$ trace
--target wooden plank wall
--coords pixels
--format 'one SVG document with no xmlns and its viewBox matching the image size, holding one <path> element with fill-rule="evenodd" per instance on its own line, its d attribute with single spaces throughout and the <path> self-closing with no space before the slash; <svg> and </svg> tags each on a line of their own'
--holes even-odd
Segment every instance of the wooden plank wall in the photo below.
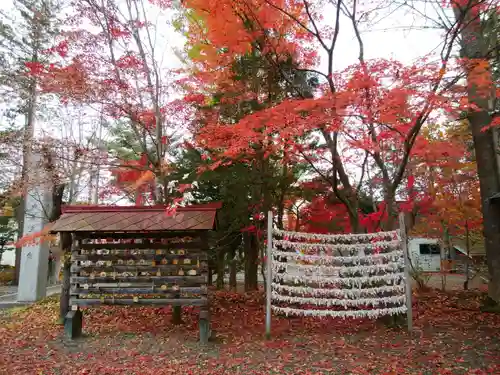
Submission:
<svg viewBox="0 0 500 375">
<path fill-rule="evenodd" d="M 72 252 L 70 306 L 83 306 L 107 304 L 122 305 L 168 305 L 179 306 L 186 305 L 207 306 L 208 259 L 206 238 L 205 233 L 171 233 L 153 236 L 149 234 L 141 236 L 128 234 L 99 235 L 95 233 L 75 236 L 76 243 Z"/>
</svg>

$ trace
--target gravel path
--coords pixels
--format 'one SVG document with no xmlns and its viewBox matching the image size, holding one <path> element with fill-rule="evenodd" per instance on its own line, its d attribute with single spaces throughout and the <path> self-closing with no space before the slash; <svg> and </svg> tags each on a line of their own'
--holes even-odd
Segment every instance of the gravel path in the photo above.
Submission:
<svg viewBox="0 0 500 375">
<path fill-rule="evenodd" d="M 0 309 L 11 308 L 19 306 L 24 306 L 30 303 L 17 303 L 17 286 L 2 286 L 0 289 Z M 60 293 L 61 289 L 61 285 L 53 285 L 48 287 L 47 286 L 46 295 L 48 297 Z"/>
</svg>

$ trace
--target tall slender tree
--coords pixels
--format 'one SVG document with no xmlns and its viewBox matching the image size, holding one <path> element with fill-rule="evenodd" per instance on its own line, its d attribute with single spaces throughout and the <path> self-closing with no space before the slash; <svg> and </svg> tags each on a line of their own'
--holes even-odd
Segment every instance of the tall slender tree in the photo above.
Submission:
<svg viewBox="0 0 500 375">
<path fill-rule="evenodd" d="M 499 130 L 495 127 L 500 125 L 500 114 L 496 105 L 497 100 L 500 94 L 493 78 L 492 62 L 496 61 L 498 48 L 498 31 L 496 22 L 492 22 L 493 28 L 487 29 L 480 16 L 484 14 L 491 16 L 490 21 L 497 19 L 498 8 L 487 2 L 469 0 L 467 1 L 451 1 L 456 21 L 460 26 L 457 30 L 461 37 L 460 43 L 463 65 L 467 78 L 467 98 L 472 105 L 467 114 L 467 119 L 471 127 L 474 144 L 475 154 L 480 185 L 484 228 L 485 243 L 490 280 L 488 294 L 493 303 L 500 306 L 500 208 L 496 202 L 492 201 L 492 197 L 500 192 Z"/>
<path fill-rule="evenodd" d="M 40 102 L 40 90 L 38 77 L 28 74 L 30 68 L 42 63 L 48 63 L 47 57 L 43 52 L 50 47 L 53 40 L 59 32 L 60 20 L 59 13 L 63 3 L 59 0 L 14 0 L 12 11 L 2 13 L 0 23 L 0 48 L 4 52 L 0 60 L 0 95 L 10 103 L 6 113 L 15 121 L 20 115 L 24 122 L 24 127 L 22 133 L 23 143 L 21 179 L 24 198 L 29 182 L 28 177 L 29 173 L 30 157 L 36 120 Z M 24 199 L 23 197 L 17 210 L 17 217 L 19 236 L 22 237 L 25 211 Z M 16 249 L 16 273 L 15 282 L 17 283 L 19 275 L 20 259 L 20 249 Z"/>
</svg>

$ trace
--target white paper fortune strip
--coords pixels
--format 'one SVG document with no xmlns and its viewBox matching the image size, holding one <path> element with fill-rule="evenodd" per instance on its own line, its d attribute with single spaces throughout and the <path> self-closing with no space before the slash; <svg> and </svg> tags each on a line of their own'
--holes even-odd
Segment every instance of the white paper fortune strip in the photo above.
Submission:
<svg viewBox="0 0 500 375">
<path fill-rule="evenodd" d="M 389 252 L 370 255 L 356 256 L 351 256 L 345 257 L 341 256 L 315 255 L 300 254 L 293 252 L 286 252 L 273 249 L 273 258 L 283 257 L 287 259 L 302 260 L 317 262 L 321 264 L 331 264 L 340 262 L 345 263 L 373 263 L 380 260 L 388 260 L 395 261 L 404 256 L 402 250 L 397 250 Z"/>
<path fill-rule="evenodd" d="M 385 249 L 397 249 L 400 245 L 400 241 L 396 240 L 375 242 L 363 244 L 355 244 L 357 243 L 349 244 L 334 244 L 314 243 L 294 242 L 286 240 L 274 240 L 273 244 L 282 248 L 319 251 L 343 251 L 354 252 L 358 253 L 360 250 Z"/>
<path fill-rule="evenodd" d="M 309 276 L 282 274 L 273 274 L 274 280 L 281 280 L 287 282 L 292 282 L 296 284 L 313 283 L 320 285 L 330 285 L 334 284 L 347 285 L 353 287 L 361 287 L 367 284 L 382 282 L 390 282 L 394 281 L 397 282 L 404 279 L 404 272 L 375 276 L 345 277 L 341 278 L 337 277 L 327 277 L 320 275 L 313 275 Z"/>
<path fill-rule="evenodd" d="M 292 308 L 272 306 L 273 311 L 289 316 L 311 316 L 320 317 L 359 318 L 364 318 L 375 319 L 387 315 L 394 315 L 404 313 L 407 311 L 406 306 L 402 306 L 390 308 L 367 310 L 340 311 L 326 310 L 305 310 Z"/>
<path fill-rule="evenodd" d="M 358 298 L 364 296 L 374 296 L 383 293 L 388 293 L 392 292 L 398 294 L 404 292 L 405 288 L 404 284 L 385 285 L 385 286 L 366 288 L 340 289 L 336 288 L 320 288 L 297 286 L 284 285 L 276 283 L 272 283 L 272 289 L 281 292 L 285 292 L 296 295 L 303 296 L 307 295 L 321 297 L 326 297 L 330 296 L 339 298 L 340 297 L 353 299 L 354 298 Z"/>
<path fill-rule="evenodd" d="M 273 301 L 290 303 L 295 304 L 311 304 L 313 305 L 330 307 L 335 306 L 341 306 L 345 308 L 355 306 L 371 306 L 376 307 L 381 305 L 385 306 L 389 304 L 399 305 L 404 304 L 406 297 L 403 295 L 399 296 L 395 296 L 371 298 L 359 298 L 354 300 L 346 299 L 319 298 L 309 297 L 300 297 L 281 295 L 273 291 L 272 298 Z"/>
<path fill-rule="evenodd" d="M 299 232 L 295 232 L 279 230 L 274 230 L 274 235 L 282 237 L 286 237 L 290 239 L 299 239 L 312 240 L 326 242 L 343 242 L 341 243 L 357 241 L 357 242 L 381 239 L 390 238 L 397 239 L 399 234 L 398 235 L 398 231 L 393 231 L 372 233 L 366 234 L 344 234 L 332 235 L 312 233 Z"/>
<path fill-rule="evenodd" d="M 341 266 L 341 267 L 317 265 L 302 264 L 294 263 L 296 264 L 273 262 L 272 266 L 274 272 L 279 272 L 283 271 L 289 274 L 289 270 L 295 271 L 300 270 L 312 273 L 325 275 L 332 274 L 337 274 L 340 276 L 357 274 L 358 273 L 362 275 L 369 275 L 382 272 L 395 273 L 393 272 L 403 271 L 404 265 L 402 262 L 391 262 L 384 264 L 380 264 L 357 266 Z"/>
</svg>

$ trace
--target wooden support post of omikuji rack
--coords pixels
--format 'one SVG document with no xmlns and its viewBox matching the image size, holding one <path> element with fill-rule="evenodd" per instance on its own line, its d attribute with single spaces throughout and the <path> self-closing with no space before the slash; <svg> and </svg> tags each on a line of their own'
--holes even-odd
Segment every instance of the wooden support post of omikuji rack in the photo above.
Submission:
<svg viewBox="0 0 500 375">
<path fill-rule="evenodd" d="M 65 319 L 64 326 L 65 336 L 72 340 L 82 336 L 83 316 L 81 310 L 77 309 L 68 312 Z"/>
<path fill-rule="evenodd" d="M 210 314 L 208 309 L 206 308 L 202 308 L 199 315 L 199 321 L 200 339 L 200 343 L 203 344 L 207 344 L 210 338 Z"/>
<path fill-rule="evenodd" d="M 179 305 L 175 305 L 173 306 L 172 307 L 172 323 L 176 325 L 182 324 L 182 307 Z M 180 293 L 176 293 L 175 298 L 180 298 Z"/>
</svg>

